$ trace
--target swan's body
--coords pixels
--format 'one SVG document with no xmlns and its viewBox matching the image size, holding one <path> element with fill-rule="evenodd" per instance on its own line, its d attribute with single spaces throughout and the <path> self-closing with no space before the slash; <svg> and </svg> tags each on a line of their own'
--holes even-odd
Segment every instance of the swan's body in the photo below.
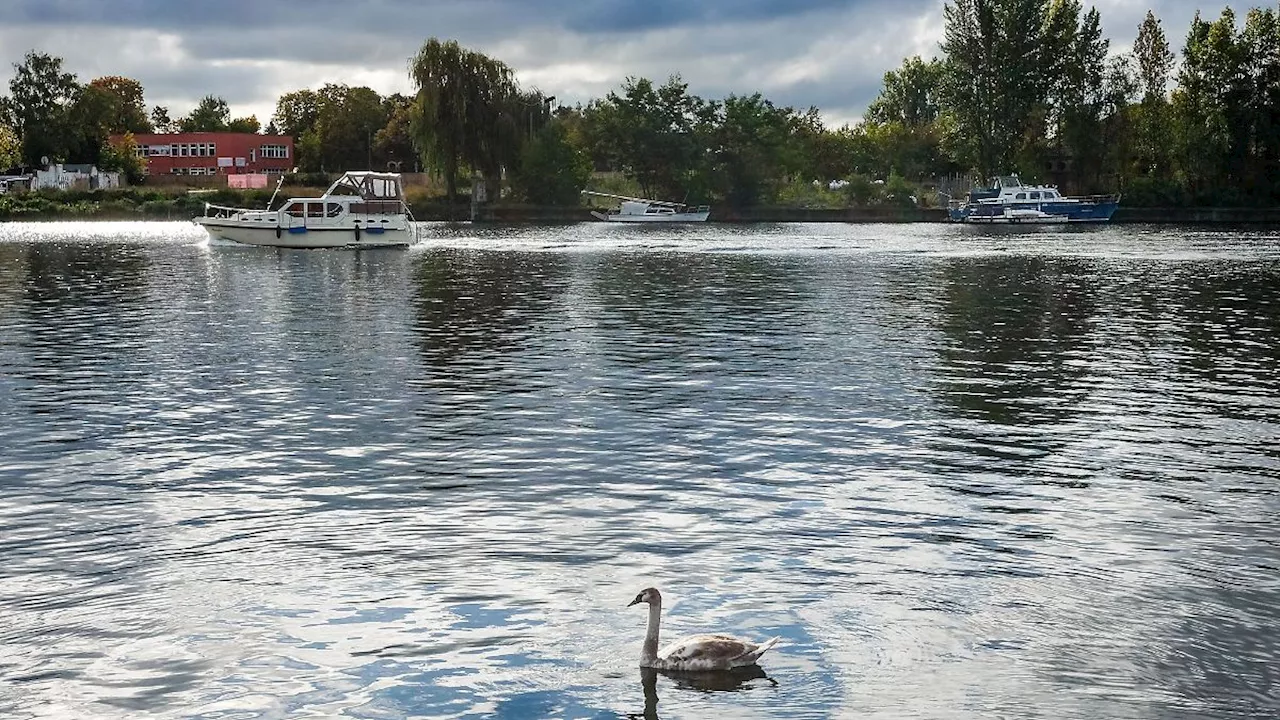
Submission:
<svg viewBox="0 0 1280 720">
<path fill-rule="evenodd" d="M 761 644 L 754 643 L 727 635 L 696 635 L 683 638 L 658 650 L 658 639 L 661 616 L 661 595 L 656 588 L 648 588 L 640 593 L 630 604 L 649 603 L 649 615 L 646 635 L 641 655 L 641 667 L 663 670 L 696 672 L 725 670 L 754 666 L 761 655 L 776 644 L 780 638 L 775 637 Z"/>
</svg>

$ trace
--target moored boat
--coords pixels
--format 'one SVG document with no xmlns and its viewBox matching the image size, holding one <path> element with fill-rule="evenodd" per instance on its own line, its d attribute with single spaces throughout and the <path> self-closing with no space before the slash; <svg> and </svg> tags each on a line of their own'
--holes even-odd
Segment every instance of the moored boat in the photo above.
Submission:
<svg viewBox="0 0 1280 720">
<path fill-rule="evenodd" d="M 205 215 L 194 219 L 212 238 L 252 245 L 292 248 L 355 248 L 411 245 L 416 239 L 415 228 L 405 199 L 400 174 L 355 171 L 344 174 L 319 198 L 292 198 L 277 210 L 261 210 L 225 207 L 206 203 Z"/>
<path fill-rule="evenodd" d="M 1015 174 L 993 178 L 990 187 L 971 190 L 965 201 L 952 201 L 949 206 L 949 219 L 959 222 L 996 224 L 1104 222 L 1109 221 L 1118 206 L 1120 195 L 1102 195 L 1075 197 L 1062 196 L 1054 186 L 1023 184 Z"/>
<path fill-rule="evenodd" d="M 702 222 L 709 217 L 709 206 L 690 206 L 680 203 L 660 201 L 583 190 L 582 194 L 619 200 L 619 207 L 611 212 L 591 211 L 591 215 L 600 220 L 612 222 L 648 223 Z"/>
</svg>

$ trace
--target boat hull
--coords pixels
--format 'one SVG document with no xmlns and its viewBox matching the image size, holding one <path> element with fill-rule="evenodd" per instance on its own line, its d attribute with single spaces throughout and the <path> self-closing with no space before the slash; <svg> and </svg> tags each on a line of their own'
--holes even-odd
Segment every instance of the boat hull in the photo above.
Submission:
<svg viewBox="0 0 1280 720">
<path fill-rule="evenodd" d="M 363 229 L 330 227 L 288 228 L 253 226 L 211 218 L 196 218 L 195 222 L 203 227 L 212 239 L 223 240 L 247 245 L 288 248 L 311 249 L 364 248 L 407 246 L 415 241 L 410 229 L 394 228 L 379 228 L 372 231 Z"/>
<path fill-rule="evenodd" d="M 1066 201 L 1019 205 L 988 203 L 970 203 L 962 206 L 949 208 L 949 216 L 952 221 L 976 224 L 1041 224 L 1096 223 L 1108 222 L 1118 207 L 1118 198 L 1099 202 L 1082 201 L 1078 202 Z"/>
<path fill-rule="evenodd" d="M 704 222 L 709 218 L 709 211 L 678 213 L 652 214 L 607 214 L 592 210 L 592 216 L 600 220 L 611 222 L 636 223 L 677 223 Z"/>
</svg>

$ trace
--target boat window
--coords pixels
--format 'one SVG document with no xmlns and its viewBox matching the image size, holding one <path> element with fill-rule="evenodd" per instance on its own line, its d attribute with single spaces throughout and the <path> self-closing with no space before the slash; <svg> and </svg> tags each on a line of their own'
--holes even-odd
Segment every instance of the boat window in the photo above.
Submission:
<svg viewBox="0 0 1280 720">
<path fill-rule="evenodd" d="M 1020 192 L 1015 195 L 1015 199 L 1018 200 L 1022 200 L 1026 199 L 1026 193 L 1024 193 Z"/>
<path fill-rule="evenodd" d="M 321 202 L 309 202 L 308 204 L 307 213 L 309 217 L 322 217 L 325 213 L 325 204 Z"/>
<path fill-rule="evenodd" d="M 284 208 L 284 212 L 295 217 L 302 217 L 304 214 L 304 203 L 298 202 L 292 202 Z"/>
<path fill-rule="evenodd" d="M 339 216 L 341 214 L 342 206 L 337 203 L 327 203 L 325 206 L 325 215 L 330 218 Z"/>
<path fill-rule="evenodd" d="M 1029 196 L 1031 200 L 1032 199 L 1040 199 L 1042 193 L 1038 192 L 1031 192 Z"/>
</svg>

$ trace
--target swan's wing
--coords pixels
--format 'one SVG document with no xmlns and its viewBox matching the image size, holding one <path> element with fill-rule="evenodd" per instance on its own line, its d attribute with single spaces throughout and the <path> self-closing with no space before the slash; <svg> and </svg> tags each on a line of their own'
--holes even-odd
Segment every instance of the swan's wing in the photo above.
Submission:
<svg viewBox="0 0 1280 720">
<path fill-rule="evenodd" d="M 725 635 L 696 635 L 680 639 L 664 648 L 658 653 L 664 666 L 672 669 L 699 670 L 725 669 L 753 664 L 762 652 L 772 646 L 777 639 L 771 640 L 763 647 L 751 642 Z"/>
</svg>

